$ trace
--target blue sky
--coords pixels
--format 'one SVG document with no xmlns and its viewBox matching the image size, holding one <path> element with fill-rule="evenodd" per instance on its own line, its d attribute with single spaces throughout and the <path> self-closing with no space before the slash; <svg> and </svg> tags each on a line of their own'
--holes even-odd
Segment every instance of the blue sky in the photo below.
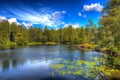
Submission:
<svg viewBox="0 0 120 80">
<path fill-rule="evenodd" d="M 0 3 L 0 20 L 7 19 L 10 23 L 15 22 L 18 24 L 23 24 L 28 27 L 32 25 L 33 26 L 39 27 L 43 28 L 45 25 L 49 27 L 50 28 L 54 28 L 65 27 L 71 24 L 73 25 L 73 27 L 85 26 L 88 22 L 88 19 L 92 19 L 95 24 L 98 25 L 98 22 L 101 16 L 101 11 L 105 5 L 108 0 L 1 0 Z"/>
</svg>

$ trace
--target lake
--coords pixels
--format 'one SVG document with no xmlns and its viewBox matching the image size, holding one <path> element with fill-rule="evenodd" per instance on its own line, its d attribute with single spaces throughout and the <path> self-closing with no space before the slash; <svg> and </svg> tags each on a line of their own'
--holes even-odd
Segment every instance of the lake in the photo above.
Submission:
<svg viewBox="0 0 120 80">
<path fill-rule="evenodd" d="M 61 63 L 62 60 L 66 60 L 71 61 L 80 60 L 91 61 L 93 57 L 100 58 L 104 57 L 103 56 L 103 54 L 98 52 L 92 51 L 88 51 L 84 52 L 80 50 L 76 49 L 72 49 L 67 45 L 41 45 L 39 46 L 34 46 L 21 48 L 11 49 L 4 50 L 0 50 L 0 80 L 92 80 L 89 78 L 85 78 L 84 75 L 74 75 L 68 74 L 64 75 L 56 74 L 52 75 L 51 73 L 55 71 L 55 69 L 51 68 L 51 66 L 52 64 Z"/>
</svg>

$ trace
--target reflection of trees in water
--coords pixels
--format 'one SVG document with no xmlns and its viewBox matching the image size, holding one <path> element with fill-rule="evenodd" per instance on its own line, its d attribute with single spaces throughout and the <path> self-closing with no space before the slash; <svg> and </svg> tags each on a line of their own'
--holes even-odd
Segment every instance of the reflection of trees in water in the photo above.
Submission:
<svg viewBox="0 0 120 80">
<path fill-rule="evenodd" d="M 15 68 L 14 69 L 19 65 L 21 65 L 26 61 L 24 60 L 15 59 L 11 60 L 8 59 L 4 60 L 3 59 L 1 66 L 2 64 L 2 69 L 3 71 L 7 71 L 11 68 Z"/>
<path fill-rule="evenodd" d="M 75 56 L 74 51 L 75 50 L 70 50 L 69 49 L 68 54 L 69 52 L 68 57 L 70 61 L 74 61 L 75 57 L 74 54 Z"/>
<path fill-rule="evenodd" d="M 19 61 L 15 60 L 12 60 L 12 67 L 16 68 L 15 67 L 17 66 L 17 62 Z"/>
<path fill-rule="evenodd" d="M 9 62 L 10 64 L 9 60 L 4 60 L 2 63 L 2 65 L 3 71 L 7 71 L 9 69 L 10 65 Z"/>
<path fill-rule="evenodd" d="M 71 45 L 69 45 L 68 48 L 69 49 L 68 52 L 68 56 L 70 61 L 73 61 L 79 59 L 79 58 L 81 54 L 82 53 L 77 52 L 79 53 L 75 52 L 79 50 L 76 50 L 76 46 L 73 44 Z"/>
<path fill-rule="evenodd" d="M 80 58 L 81 60 L 85 60 L 85 51 L 82 51 L 81 49 Z"/>
</svg>

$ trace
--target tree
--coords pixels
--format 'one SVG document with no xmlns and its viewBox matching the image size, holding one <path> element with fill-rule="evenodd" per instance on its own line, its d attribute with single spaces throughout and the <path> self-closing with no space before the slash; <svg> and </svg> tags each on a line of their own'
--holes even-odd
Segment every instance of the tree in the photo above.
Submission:
<svg viewBox="0 0 120 80">
<path fill-rule="evenodd" d="M 10 34 L 9 27 L 10 25 L 8 21 L 3 21 L 1 22 L 0 23 L 0 45 L 2 46 L 9 45 L 10 39 L 9 40 Z"/>
<path fill-rule="evenodd" d="M 120 3 L 120 0 L 110 0 L 107 4 L 105 8 L 104 8 L 102 13 L 103 15 L 101 20 L 100 21 L 100 29 L 101 29 L 99 33 L 101 33 L 101 39 L 102 37 L 101 42 L 101 46 L 103 43 L 105 47 L 106 46 L 107 49 L 108 47 L 108 50 L 116 51 L 116 47 L 118 50 L 120 48 L 119 44 L 120 46 L 120 36 L 119 38 L 120 32 L 119 33 L 120 29 L 120 26 L 119 28 L 120 24 L 119 22 L 120 16 L 120 10 L 119 12 L 120 8 L 120 5 L 119 7 Z"/>
<path fill-rule="evenodd" d="M 93 22 L 92 19 L 88 19 L 88 22 L 90 23 L 87 24 L 85 30 L 86 28 L 86 33 L 88 41 L 88 43 L 93 44 L 95 44 L 96 40 L 96 36 L 97 30 L 96 26 Z"/>
<path fill-rule="evenodd" d="M 81 27 L 79 35 L 80 41 L 81 44 L 89 42 L 87 40 L 87 34 L 86 36 L 84 27 Z"/>
<path fill-rule="evenodd" d="M 68 28 L 68 33 L 67 33 L 69 37 L 69 40 L 70 44 L 74 44 L 74 40 L 75 38 L 74 33 L 74 29 L 73 29 L 71 24 Z"/>
<path fill-rule="evenodd" d="M 28 30 L 26 28 L 20 25 L 18 25 L 18 29 L 16 34 L 15 37 L 15 41 L 17 45 L 27 45 L 28 43 L 28 37 L 29 39 Z"/>
<path fill-rule="evenodd" d="M 29 41 L 32 42 L 38 42 L 42 41 L 43 35 L 43 31 L 39 28 L 35 28 L 31 27 L 30 29 L 29 27 Z"/>
<path fill-rule="evenodd" d="M 16 23 L 12 23 L 9 27 L 10 40 L 12 42 L 16 41 L 15 40 L 15 35 L 17 32 L 17 24 Z"/>
<path fill-rule="evenodd" d="M 49 41 L 49 36 L 48 38 L 49 31 L 47 26 L 45 26 L 43 36 L 43 42 L 45 42 Z"/>
<path fill-rule="evenodd" d="M 63 43 L 63 34 L 64 36 L 63 29 L 61 27 L 58 31 L 59 35 L 59 42 L 62 43 Z"/>
</svg>

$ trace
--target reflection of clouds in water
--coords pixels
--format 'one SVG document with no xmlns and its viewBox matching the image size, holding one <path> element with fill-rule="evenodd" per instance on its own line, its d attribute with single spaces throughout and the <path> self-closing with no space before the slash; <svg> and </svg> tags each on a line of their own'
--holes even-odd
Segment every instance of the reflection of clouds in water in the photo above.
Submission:
<svg viewBox="0 0 120 80">
<path fill-rule="evenodd" d="M 4 60 L 0 61 L 0 73 L 3 72 L 8 72 L 12 70 L 14 73 L 17 69 L 17 71 L 20 70 L 18 71 L 25 70 L 34 69 L 39 68 L 43 68 L 46 69 L 44 68 L 48 69 L 50 64 L 51 64 L 52 61 L 50 60 L 45 59 L 39 60 L 31 59 L 33 60 L 27 60 L 23 59 L 25 60 L 21 59 L 17 60 L 16 59 L 12 60 L 6 59 L 8 60 Z"/>
<path fill-rule="evenodd" d="M 47 61 L 43 60 L 31 60 L 33 61 L 27 60 L 24 66 L 28 67 L 31 68 L 35 67 L 33 68 L 37 67 L 41 67 L 48 68 L 50 64 L 50 61 L 48 59 Z M 26 65 L 27 65 L 28 66 L 26 66 Z"/>
</svg>

